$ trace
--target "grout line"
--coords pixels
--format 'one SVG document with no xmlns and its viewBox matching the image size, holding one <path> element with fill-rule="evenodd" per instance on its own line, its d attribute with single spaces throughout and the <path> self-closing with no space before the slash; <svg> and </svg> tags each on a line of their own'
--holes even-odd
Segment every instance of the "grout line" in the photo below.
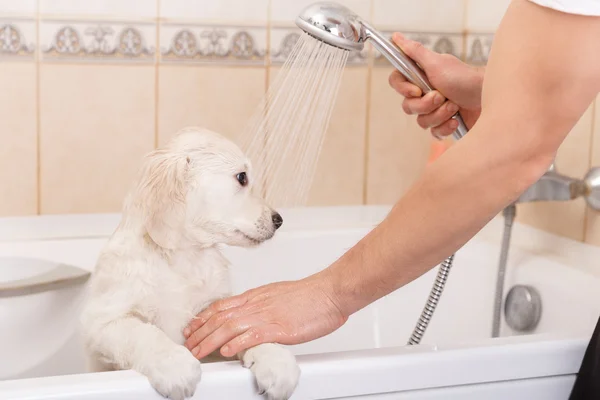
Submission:
<svg viewBox="0 0 600 400">
<path fill-rule="evenodd" d="M 265 55 L 266 57 L 264 65 L 266 66 L 265 94 L 268 90 L 270 80 L 271 58 L 271 16 L 272 0 L 268 0 L 267 7 L 267 11 L 266 34 L 266 44 Z"/>
<path fill-rule="evenodd" d="M 136 23 L 149 25 L 155 22 L 157 18 L 153 17 L 116 16 L 108 15 L 80 14 L 43 14 L 38 12 L 41 18 L 50 23 L 65 23 L 69 22 L 82 23 L 86 23 L 99 22 L 115 24 L 127 24 Z"/>
<path fill-rule="evenodd" d="M 462 39 L 462 45 L 461 60 L 466 63 L 467 62 L 468 52 L 468 36 L 469 34 L 467 30 L 465 29 L 462 36 L 461 41 Z"/>
<path fill-rule="evenodd" d="M 36 0 L 36 36 L 35 59 L 35 105 L 36 109 L 35 113 L 36 117 L 36 214 L 41 215 L 42 208 L 41 195 L 41 147 L 41 123 L 40 119 L 41 115 L 40 84 L 40 70 L 41 66 L 40 59 L 41 40 L 40 29 L 40 0 Z"/>
<path fill-rule="evenodd" d="M 593 159 L 594 151 L 593 153 L 596 127 L 596 123 L 598 122 L 596 118 L 596 110 L 598 106 L 598 97 L 593 103 L 592 107 L 591 126 L 591 134 L 588 159 L 588 170 L 592 168 Z M 589 220 L 592 214 L 591 215 L 592 210 L 586 205 L 584 213 L 583 230 L 583 242 L 586 243 L 588 242 L 588 236 Z"/>
<path fill-rule="evenodd" d="M 468 25 L 469 11 L 468 13 L 469 5 L 469 0 L 463 0 L 463 21 L 462 42 L 463 46 L 462 47 L 462 53 L 461 55 L 463 63 L 467 61 L 468 53 L 468 48 L 467 50 L 468 42 L 468 38 L 469 32 L 467 27 Z"/>
<path fill-rule="evenodd" d="M 370 149 L 370 132 L 371 112 L 372 90 L 372 80 L 374 64 L 374 53 L 373 48 L 371 45 L 368 50 L 367 73 L 367 83 L 365 111 L 366 113 L 365 117 L 364 136 L 363 172 L 362 187 L 362 204 L 367 206 L 368 198 L 369 163 L 370 159 L 369 155 Z M 371 0 L 370 5 L 370 19 L 373 20 L 374 12 L 374 1 Z"/>
<path fill-rule="evenodd" d="M 467 29 L 469 14 L 468 9 L 469 11 L 469 0 L 463 0 L 463 29 L 466 30 L 468 30 Z"/>
<path fill-rule="evenodd" d="M 265 56 L 266 58 L 264 63 L 265 67 L 265 86 L 263 96 L 267 95 L 269 88 L 271 73 L 271 41 L 272 37 L 271 36 L 272 4 L 272 0 L 268 0 L 267 5 L 266 38 L 266 43 Z M 261 193 L 262 197 L 266 199 L 268 195 L 267 190 L 268 185 L 264 181 L 265 185 L 261 189 Z M 265 134 L 264 141 L 264 146 L 266 149 L 268 137 Z"/>
<path fill-rule="evenodd" d="M 151 66 L 157 64 L 165 66 L 190 67 L 192 68 L 205 67 L 242 68 L 240 69 L 255 68 L 265 68 L 265 63 L 223 62 L 216 61 L 200 62 L 179 61 L 159 62 L 156 60 L 151 62 L 121 61 L 105 59 L 87 59 L 81 58 L 77 59 L 47 59 L 42 61 L 41 64 L 64 65 L 96 65 L 122 67 L 130 68 L 128 67 Z M 21 60 L 13 60 L 17 62 Z"/>
<path fill-rule="evenodd" d="M 159 88 L 159 75 L 160 67 L 159 69 L 160 47 L 160 24 L 159 20 L 160 14 L 160 0 L 156 0 L 156 17 L 155 21 L 156 25 L 155 48 L 156 49 L 155 56 L 155 63 L 154 67 L 155 73 L 154 78 L 154 97 L 155 95 L 154 102 L 155 102 L 154 107 L 154 149 L 158 148 L 159 140 L 159 97 L 160 93 Z"/>
<path fill-rule="evenodd" d="M 589 157 L 589 168 L 593 167 L 592 163 L 593 161 L 594 151 L 593 153 L 594 145 L 595 133 L 597 120 L 596 117 L 596 113 L 598 105 L 598 97 L 593 103 L 592 108 L 591 125 L 592 133 L 590 142 Z"/>
</svg>

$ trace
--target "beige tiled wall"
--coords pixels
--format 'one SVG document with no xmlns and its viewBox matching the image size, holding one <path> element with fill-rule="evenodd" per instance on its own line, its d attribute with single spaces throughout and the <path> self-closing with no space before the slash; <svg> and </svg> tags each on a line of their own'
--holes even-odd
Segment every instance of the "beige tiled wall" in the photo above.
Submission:
<svg viewBox="0 0 600 400">
<path fill-rule="evenodd" d="M 590 151 L 591 163 L 592 166 L 600 166 L 600 108 L 599 104 L 600 96 L 596 100 L 596 106 L 593 113 L 592 124 L 592 135 Z M 589 210 L 586 210 L 585 240 L 590 243 L 600 246 L 600 213 Z"/>
<path fill-rule="evenodd" d="M 388 76 L 392 71 L 392 67 L 380 67 L 373 70 L 371 80 L 369 131 L 367 158 L 366 200 L 368 204 L 392 204 L 401 196 L 421 173 L 425 166 L 431 141 L 430 136 L 416 124 L 414 116 L 408 116 L 402 112 L 401 104 L 403 99 L 388 85 Z"/>
<path fill-rule="evenodd" d="M 538 227 L 542 229 L 581 241 L 585 240 L 585 223 L 587 208 L 584 199 L 580 198 L 573 201 L 565 202 L 524 203 L 517 206 L 517 220 Z M 555 160 L 555 166 L 559 172 L 570 176 L 582 178 L 587 172 L 590 166 L 590 145 L 592 138 L 592 126 L 594 110 L 593 104 L 585 113 L 561 146 Z"/>
<path fill-rule="evenodd" d="M 70 64 L 44 64 L 40 66 L 39 96 L 40 106 L 39 120 L 40 170 L 40 213 L 65 213 L 108 212 L 120 209 L 123 196 L 136 172 L 142 156 L 154 147 L 155 80 L 153 66 L 76 65 Z"/>
<path fill-rule="evenodd" d="M 103 0 L 88 2 L 73 0 L 0 0 L 0 87 L 4 96 L 0 96 L 0 215 L 118 212 L 124 195 L 144 153 L 161 144 L 183 126 L 203 125 L 235 139 L 243 130 L 299 32 L 292 22 L 302 8 L 314 0 L 202 0 Z M 401 110 L 402 99 L 387 85 L 391 67 L 381 56 L 368 50 L 353 58 L 346 69 L 309 198 L 310 205 L 390 204 L 396 201 L 423 171 L 428 158 L 432 138 Z M 472 64 L 485 64 L 494 33 L 510 0 L 339 0 L 387 34 L 398 30 L 439 52 L 448 52 Z M 561 204 L 544 203 L 519 205 L 518 220 L 578 240 L 600 244 L 600 216 L 588 210 L 582 200 Z M 600 165 L 600 110 L 591 106 L 559 151 L 556 164 L 560 172 L 581 178 L 592 165 Z"/>
<path fill-rule="evenodd" d="M 36 117 L 37 110 L 36 103 L 36 64 L 31 62 L 0 63 L 0 86 L 2 94 L 0 98 L 0 170 L 0 215 L 22 215 L 35 214 L 37 210 L 38 188 L 37 136 Z"/>
<path fill-rule="evenodd" d="M 265 90 L 266 71 L 264 67 L 246 67 L 201 65 L 203 66 L 160 65 L 158 73 L 158 143 L 162 144 L 167 140 L 178 130 L 186 126 L 203 126 L 221 133 L 233 139 L 240 135 L 247 121 L 251 117 Z"/>
</svg>

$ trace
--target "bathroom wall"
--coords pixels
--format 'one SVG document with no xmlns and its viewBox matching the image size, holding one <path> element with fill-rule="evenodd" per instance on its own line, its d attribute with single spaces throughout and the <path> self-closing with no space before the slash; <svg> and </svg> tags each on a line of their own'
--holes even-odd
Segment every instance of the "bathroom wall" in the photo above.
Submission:
<svg viewBox="0 0 600 400">
<path fill-rule="evenodd" d="M 117 212 L 142 155 L 168 139 L 177 130 L 188 125 L 202 125 L 235 138 L 243 128 L 300 31 L 292 23 L 301 8 L 313 1 L 283 0 L 0 0 L 0 215 Z M 367 50 L 362 56 L 354 58 L 347 67 L 309 201 L 312 205 L 392 204 L 423 171 L 430 151 L 431 137 L 401 111 L 401 99 L 388 85 L 389 63 Z M 509 0 L 339 0 L 386 32 L 400 31 L 439 52 L 451 53 L 472 64 L 484 65 L 498 24 Z M 586 210 L 583 200 L 562 204 L 529 204 L 519 206 L 518 217 L 521 221 L 578 240 L 600 244 L 600 217 Z M 580 178 L 591 165 L 600 165 L 600 128 L 593 125 L 599 111 L 591 106 L 562 147 L 556 162 L 560 171 Z"/>
</svg>

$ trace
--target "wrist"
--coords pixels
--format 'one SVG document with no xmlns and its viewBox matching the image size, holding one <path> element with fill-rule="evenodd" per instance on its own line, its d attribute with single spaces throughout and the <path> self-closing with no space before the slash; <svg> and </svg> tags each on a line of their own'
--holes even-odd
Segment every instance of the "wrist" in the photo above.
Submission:
<svg viewBox="0 0 600 400">
<path fill-rule="evenodd" d="M 337 260 L 327 268 L 320 272 L 315 276 L 319 281 L 322 289 L 335 307 L 346 320 L 353 314 L 369 304 L 374 300 L 371 292 L 369 283 L 370 281 L 369 274 L 365 265 L 366 242 L 369 240 L 369 235 L 360 241 Z"/>
<path fill-rule="evenodd" d="M 307 283 L 316 288 L 322 295 L 331 308 L 333 312 L 339 314 L 344 320 L 348 319 L 351 314 L 347 309 L 348 302 L 341 290 L 341 287 L 343 283 L 337 272 L 336 268 L 333 268 L 337 262 L 329 267 L 307 278 L 306 279 Z"/>
<path fill-rule="evenodd" d="M 481 102 L 483 86 L 484 79 L 485 73 L 485 66 L 474 66 L 474 73 L 472 76 L 471 88 L 472 87 L 475 89 L 474 98 L 477 99 L 477 109 L 481 109 Z"/>
</svg>

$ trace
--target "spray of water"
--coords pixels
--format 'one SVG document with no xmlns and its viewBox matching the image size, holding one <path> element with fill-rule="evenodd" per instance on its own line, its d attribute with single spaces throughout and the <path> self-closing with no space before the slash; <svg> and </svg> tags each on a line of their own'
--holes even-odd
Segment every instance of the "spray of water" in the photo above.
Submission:
<svg viewBox="0 0 600 400">
<path fill-rule="evenodd" d="M 263 98 L 240 139 L 240 145 L 253 164 L 254 187 L 275 207 L 288 206 L 300 206 L 306 203 L 315 172 L 317 163 L 338 91 L 340 82 L 349 52 L 326 44 L 304 33 L 298 40 L 287 58 L 277 77 Z"/>
</svg>

